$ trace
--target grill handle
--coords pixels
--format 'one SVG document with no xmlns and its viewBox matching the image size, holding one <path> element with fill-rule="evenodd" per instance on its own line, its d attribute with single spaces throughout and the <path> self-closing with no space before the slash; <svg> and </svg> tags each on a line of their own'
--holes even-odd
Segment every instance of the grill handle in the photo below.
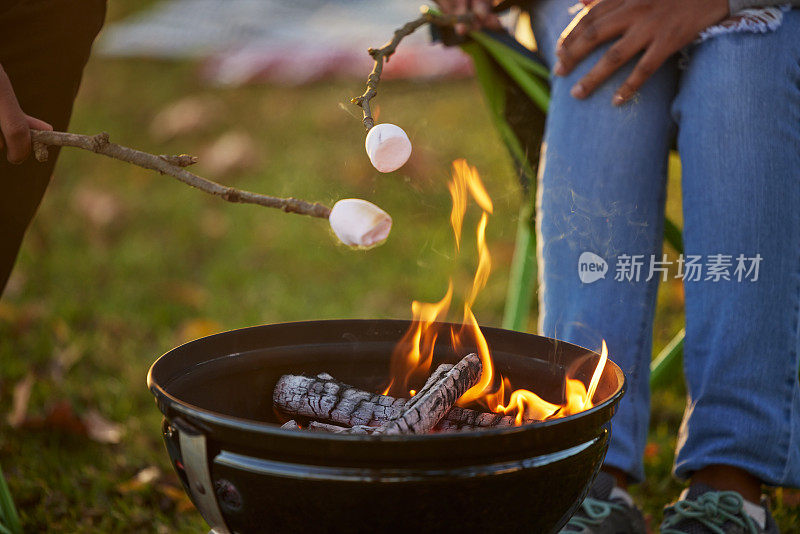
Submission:
<svg viewBox="0 0 800 534">
<path fill-rule="evenodd" d="M 168 422 L 165 420 L 164 431 L 168 439 L 167 443 L 178 443 L 178 457 L 173 461 L 181 461 L 191 499 L 202 516 L 211 528 L 210 534 L 232 534 L 225 522 L 221 511 L 218 505 L 214 486 L 209 469 L 210 463 L 205 434 L 181 418 L 177 417 Z M 174 451 L 169 451 L 171 456 Z"/>
</svg>

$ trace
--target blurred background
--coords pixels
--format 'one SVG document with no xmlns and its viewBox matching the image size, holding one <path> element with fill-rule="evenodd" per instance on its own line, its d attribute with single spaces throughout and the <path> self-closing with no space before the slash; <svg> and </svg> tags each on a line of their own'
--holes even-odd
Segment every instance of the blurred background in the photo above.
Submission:
<svg viewBox="0 0 800 534">
<path fill-rule="evenodd" d="M 520 203 L 525 201 L 506 152 L 492 126 L 466 56 L 459 51 L 431 45 L 425 31 L 403 43 L 389 65 L 375 105 L 378 120 L 398 124 L 408 132 L 414 148 L 410 161 L 398 172 L 382 175 L 373 169 L 365 153 L 360 111 L 348 100 L 361 93 L 372 64 L 365 48 L 383 44 L 397 26 L 418 16 L 418 0 L 297 0 L 293 2 L 258 0 L 114 0 L 86 71 L 70 131 L 91 134 L 107 130 L 113 141 L 158 154 L 188 153 L 200 156 L 194 172 L 228 185 L 279 196 L 294 196 L 331 205 L 339 198 L 360 197 L 378 204 L 394 217 L 394 229 L 385 245 L 369 251 L 354 251 L 339 244 L 324 221 L 248 205 L 232 205 L 152 172 L 83 151 L 66 148 L 0 305 L 0 459 L 26 529 L 32 532 L 203 532 L 204 526 L 170 468 L 159 433 L 160 416 L 145 385 L 146 371 L 156 358 L 177 344 L 222 330 L 274 322 L 331 318 L 409 318 L 411 300 L 439 300 L 451 275 L 462 288 L 470 281 L 476 260 L 474 240 L 467 239 L 456 258 L 449 225 L 450 197 L 446 186 L 452 160 L 463 157 L 477 167 L 496 205 L 487 232 L 495 270 L 474 308 L 481 325 L 500 326 Z M 647 452 L 648 481 L 637 492 L 657 525 L 665 495 L 676 496 L 679 487 L 669 476 L 674 438 L 683 408 L 683 386 L 678 382 L 654 395 L 651 439 Z M 654 350 L 659 351 L 682 324 L 683 291 L 679 280 L 661 284 Z M 800 528 L 800 493 L 777 491 L 777 516 L 784 528 Z M 680 222 L 679 161 L 672 161 L 668 212 Z M 478 211 L 469 212 L 465 229 L 474 228 Z M 535 308 L 527 330 L 536 331 Z"/>
</svg>

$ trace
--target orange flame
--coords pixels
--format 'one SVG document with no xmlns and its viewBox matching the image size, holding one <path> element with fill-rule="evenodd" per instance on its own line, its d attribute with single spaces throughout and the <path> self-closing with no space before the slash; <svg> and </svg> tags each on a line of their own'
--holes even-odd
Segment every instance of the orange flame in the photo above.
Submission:
<svg viewBox="0 0 800 534">
<path fill-rule="evenodd" d="M 394 348 L 391 363 L 391 382 L 383 393 L 385 395 L 404 396 L 408 388 L 409 383 L 421 376 L 427 376 L 430 370 L 435 343 L 438 336 L 438 329 L 436 324 L 444 319 L 449 309 L 453 291 L 452 281 L 444 297 L 437 303 L 412 302 L 412 325 Z"/>
<path fill-rule="evenodd" d="M 483 366 L 483 371 L 478 383 L 467 391 L 457 402 L 461 406 L 478 403 L 495 412 L 514 416 L 516 425 L 570 415 L 591 408 L 594 396 L 607 359 L 607 348 L 603 341 L 601 357 L 593 373 L 588 389 L 581 380 L 567 376 L 565 380 L 565 400 L 561 405 L 548 402 L 533 392 L 525 389 L 513 389 L 510 380 L 495 371 L 489 346 L 472 311 L 473 306 L 481 290 L 486 286 L 491 270 L 491 257 L 486 241 L 486 231 L 489 216 L 493 210 L 492 201 L 475 168 L 469 166 L 463 158 L 453 162 L 453 177 L 448 186 L 452 199 L 450 221 L 454 232 L 456 252 L 460 250 L 462 227 L 470 196 L 482 210 L 476 231 L 478 262 L 470 289 L 465 297 L 462 326 L 450 333 L 453 348 L 476 347 Z M 453 295 L 453 284 L 451 279 L 445 296 L 437 303 L 412 302 L 412 324 L 394 350 L 391 365 L 391 382 L 383 393 L 397 396 L 414 395 L 417 391 L 408 389 L 411 383 L 421 382 L 430 372 L 439 324 L 447 316 Z"/>
<path fill-rule="evenodd" d="M 516 413 L 515 420 L 515 425 L 521 425 L 531 421 L 542 421 L 550 418 L 560 412 L 561 406 L 547 402 L 531 391 L 523 389 L 517 389 L 511 393 L 509 402 L 507 406 L 499 406 L 497 411 L 501 411 L 506 414 L 511 414 Z"/>
<path fill-rule="evenodd" d="M 458 159 L 453 162 L 454 174 L 454 181 L 460 181 L 464 182 L 473 198 L 484 212 L 493 213 L 493 206 L 492 201 L 481 180 L 475 167 L 471 167 L 467 164 L 466 159 Z"/>
<path fill-rule="evenodd" d="M 593 373 L 588 390 L 588 392 L 582 381 L 568 377 L 566 379 L 566 395 L 567 401 L 563 411 L 563 416 L 570 415 L 589 409 L 594 406 L 593 398 L 600 380 L 602 373 L 607 361 L 607 345 L 603 339 L 601 350 L 600 359 Z"/>
</svg>

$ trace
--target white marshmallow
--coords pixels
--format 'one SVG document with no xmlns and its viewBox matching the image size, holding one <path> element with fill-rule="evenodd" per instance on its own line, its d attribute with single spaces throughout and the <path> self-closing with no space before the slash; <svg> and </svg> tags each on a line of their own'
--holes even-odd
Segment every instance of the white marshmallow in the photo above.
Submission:
<svg viewBox="0 0 800 534">
<path fill-rule="evenodd" d="M 370 247 L 380 244 L 388 237 L 392 224 L 392 219 L 388 214 L 377 206 L 367 201 L 360 199 L 341 199 L 332 207 L 329 219 L 330 225 L 335 234 L 344 244 L 355 247 Z"/>
<path fill-rule="evenodd" d="M 367 134 L 365 143 L 366 151 L 373 166 L 379 171 L 385 173 L 392 172 L 403 166 L 411 155 L 412 147 L 409 139 L 405 132 L 398 126 L 383 122 L 372 127 Z"/>
</svg>

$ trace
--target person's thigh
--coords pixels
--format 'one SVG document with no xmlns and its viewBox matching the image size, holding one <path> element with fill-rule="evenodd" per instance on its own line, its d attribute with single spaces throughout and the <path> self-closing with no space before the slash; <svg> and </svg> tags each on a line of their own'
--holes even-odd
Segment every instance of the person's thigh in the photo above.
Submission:
<svg viewBox="0 0 800 534">
<path fill-rule="evenodd" d="M 602 46 L 567 76 L 552 78 L 552 99 L 547 119 L 540 167 L 538 213 L 540 280 L 540 329 L 543 334 L 597 349 L 605 338 L 611 359 L 621 365 L 626 374 L 629 388 L 617 414 L 606 464 L 627 471 L 635 480 L 643 477 L 642 457 L 649 417 L 649 364 L 651 356 L 652 324 L 658 280 L 657 274 L 648 281 L 651 254 L 661 261 L 661 254 L 667 159 L 674 128 L 669 109 L 676 87 L 677 70 L 673 60 L 656 72 L 633 101 L 618 108 L 610 105 L 615 90 L 629 74 L 633 64 L 624 66 L 590 97 L 580 102 L 569 95 L 570 87 L 591 68 L 608 46 Z M 571 1 L 545 0 L 532 5 L 533 28 L 541 56 L 552 66 L 556 39 L 572 18 Z M 616 266 L 632 256 L 631 265 L 641 264 L 640 272 L 627 272 L 616 281 Z M 607 262 L 606 276 L 593 281 L 590 263 L 601 264 Z M 579 266 L 579 260 L 586 251 L 602 258 Z"/>
<path fill-rule="evenodd" d="M 762 34 L 738 33 L 719 35 L 692 48 L 674 105 L 683 174 L 684 238 L 686 254 L 701 255 L 705 270 L 700 281 L 685 281 L 687 328 L 684 352 L 689 402 L 680 435 L 676 474 L 684 478 L 705 465 L 724 464 L 743 468 L 770 484 L 800 486 L 800 387 L 798 383 L 798 344 L 800 340 L 800 99 L 800 10 L 790 11 L 777 31 Z M 737 270 L 740 264 L 748 270 L 760 254 L 759 273 Z M 731 279 L 718 278 L 708 265 L 715 265 Z"/>
<path fill-rule="evenodd" d="M 83 69 L 92 43 L 102 23 L 105 10 L 105 0 L 34 0 L 10 1 L 0 9 L 0 62 L 10 79 L 21 107 L 29 115 L 48 122 L 57 130 L 66 130 Z M 2 186 L 0 197 L 0 295 L 13 267 L 22 239 L 48 185 L 58 152 L 52 149 L 49 162 L 39 163 L 32 158 L 20 165 L 10 164 L 0 152 L 0 182 Z"/>
</svg>

